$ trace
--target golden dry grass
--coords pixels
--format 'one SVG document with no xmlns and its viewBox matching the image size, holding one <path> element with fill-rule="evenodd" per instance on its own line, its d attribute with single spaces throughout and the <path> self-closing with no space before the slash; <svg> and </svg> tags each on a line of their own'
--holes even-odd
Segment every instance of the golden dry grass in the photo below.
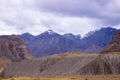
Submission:
<svg viewBox="0 0 120 80">
<path fill-rule="evenodd" d="M 7 65 L 9 61 L 5 60 L 0 60 L 0 77 L 2 73 L 6 65 Z"/>
<path fill-rule="evenodd" d="M 4 67 L 8 62 L 7 60 L 0 60 L 0 68 Z"/>
<path fill-rule="evenodd" d="M 81 75 L 83 76 L 78 76 L 74 77 L 76 76 L 72 77 L 42 77 L 38 78 L 28 77 L 15 77 L 3 79 L 0 80 L 120 80 L 120 75 Z"/>
</svg>

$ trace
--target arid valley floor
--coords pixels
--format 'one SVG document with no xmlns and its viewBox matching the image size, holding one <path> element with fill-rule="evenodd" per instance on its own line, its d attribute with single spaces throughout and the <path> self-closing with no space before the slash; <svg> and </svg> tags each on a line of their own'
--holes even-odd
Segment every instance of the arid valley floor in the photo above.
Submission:
<svg viewBox="0 0 120 80">
<path fill-rule="evenodd" d="M 38 78 L 30 77 L 16 77 L 8 78 L 0 79 L 1 80 L 120 80 L 120 75 L 80 75 L 82 76 L 77 76 L 71 77 L 73 76 L 69 77 L 71 76 L 67 77 L 42 77 Z"/>
</svg>

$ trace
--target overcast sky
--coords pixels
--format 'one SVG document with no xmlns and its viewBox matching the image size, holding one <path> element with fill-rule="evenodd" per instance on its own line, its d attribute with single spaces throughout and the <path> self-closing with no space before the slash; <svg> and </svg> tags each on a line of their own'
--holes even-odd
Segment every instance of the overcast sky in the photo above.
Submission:
<svg viewBox="0 0 120 80">
<path fill-rule="evenodd" d="M 118 0 L 0 0 L 0 34 L 20 34 L 26 32 L 32 33 L 32 34 L 36 35 L 41 33 L 47 30 L 51 29 L 59 33 L 68 33 L 70 32 L 75 34 L 79 34 L 83 35 L 92 30 L 98 29 L 102 27 L 113 26 L 119 29 L 120 23 L 120 1 Z"/>
</svg>

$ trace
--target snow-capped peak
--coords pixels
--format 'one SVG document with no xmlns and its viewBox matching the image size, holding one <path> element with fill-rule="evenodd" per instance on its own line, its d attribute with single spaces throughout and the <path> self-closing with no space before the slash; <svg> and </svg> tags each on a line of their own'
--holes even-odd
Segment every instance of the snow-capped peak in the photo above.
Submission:
<svg viewBox="0 0 120 80">
<path fill-rule="evenodd" d="M 48 30 L 47 33 L 49 34 L 53 34 L 56 33 L 52 30 Z"/>
</svg>

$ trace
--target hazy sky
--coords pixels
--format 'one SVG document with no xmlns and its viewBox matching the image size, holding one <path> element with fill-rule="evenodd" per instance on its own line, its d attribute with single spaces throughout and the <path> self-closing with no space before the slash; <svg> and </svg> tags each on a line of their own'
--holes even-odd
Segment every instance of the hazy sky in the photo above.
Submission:
<svg viewBox="0 0 120 80">
<path fill-rule="evenodd" d="M 120 1 L 118 0 L 0 0 L 0 34 L 17 34 L 27 32 L 29 32 L 36 35 L 49 29 L 51 29 L 57 32 L 61 33 L 72 32 L 72 33 L 84 35 L 85 34 L 89 31 L 101 28 L 102 27 L 113 26 L 117 28 L 120 28 L 119 26 L 120 24 Z"/>
</svg>

